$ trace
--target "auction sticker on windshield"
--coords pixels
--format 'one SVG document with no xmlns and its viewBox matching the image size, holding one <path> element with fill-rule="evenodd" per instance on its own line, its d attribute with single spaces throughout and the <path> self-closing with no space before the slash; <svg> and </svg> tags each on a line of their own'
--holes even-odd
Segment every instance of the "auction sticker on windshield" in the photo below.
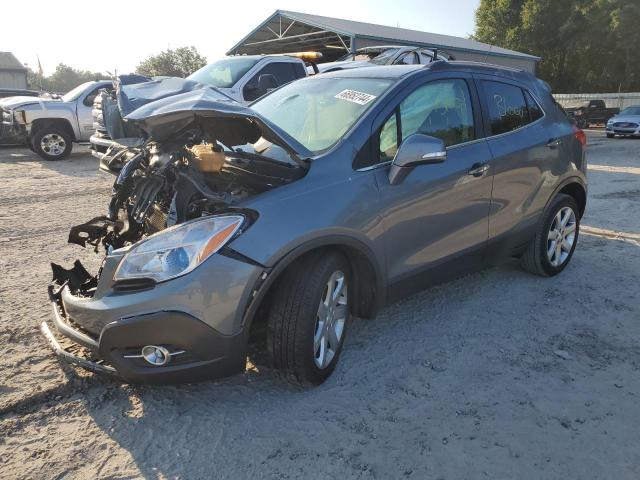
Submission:
<svg viewBox="0 0 640 480">
<path fill-rule="evenodd" d="M 365 105 L 371 101 L 376 98 L 376 96 L 353 90 L 347 89 L 340 92 L 333 97 L 355 103 L 361 105 Z"/>
</svg>

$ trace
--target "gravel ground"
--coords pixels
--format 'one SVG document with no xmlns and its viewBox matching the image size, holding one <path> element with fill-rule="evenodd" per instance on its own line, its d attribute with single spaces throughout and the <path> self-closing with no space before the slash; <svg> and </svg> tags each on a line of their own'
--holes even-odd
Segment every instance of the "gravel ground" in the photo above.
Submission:
<svg viewBox="0 0 640 480">
<path fill-rule="evenodd" d="M 50 277 L 49 262 L 71 263 L 83 249 L 65 243 L 68 227 L 103 213 L 112 179 L 97 172 L 95 160 L 79 147 L 69 160 L 49 164 L 23 149 L 0 149 L 0 478 L 306 478 L 640 479 L 640 286 L 640 140 L 607 140 L 600 132 L 589 135 L 590 195 L 582 236 L 572 262 L 562 275 L 547 280 L 526 274 L 514 263 L 491 269 L 436 287 L 386 308 L 375 321 L 354 320 L 339 367 L 329 381 L 316 389 L 301 390 L 285 385 L 264 367 L 227 379 L 185 386 L 147 387 L 125 385 L 60 366 L 39 334 L 37 325 L 51 314 L 45 291 Z"/>
</svg>

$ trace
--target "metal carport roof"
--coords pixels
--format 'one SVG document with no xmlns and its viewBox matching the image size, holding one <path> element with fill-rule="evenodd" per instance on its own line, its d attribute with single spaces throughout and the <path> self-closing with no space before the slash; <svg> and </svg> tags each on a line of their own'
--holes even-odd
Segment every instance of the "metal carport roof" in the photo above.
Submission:
<svg viewBox="0 0 640 480">
<path fill-rule="evenodd" d="M 456 56 L 456 52 L 466 52 L 484 55 L 488 57 L 507 57 L 520 60 L 536 62 L 538 57 L 486 44 L 471 39 L 348 20 L 283 10 L 276 10 L 273 14 L 229 50 L 227 55 L 242 54 L 275 54 L 306 50 L 321 51 L 329 60 L 361 46 L 392 44 L 397 45 L 413 45 L 421 47 L 437 48 Z"/>
</svg>

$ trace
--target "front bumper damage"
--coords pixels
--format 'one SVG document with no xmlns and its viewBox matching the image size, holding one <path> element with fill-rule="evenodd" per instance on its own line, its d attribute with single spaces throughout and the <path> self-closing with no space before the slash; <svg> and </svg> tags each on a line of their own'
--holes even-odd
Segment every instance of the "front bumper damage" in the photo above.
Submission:
<svg viewBox="0 0 640 480">
<path fill-rule="evenodd" d="M 22 145 L 26 144 L 28 135 L 25 124 L 17 121 L 14 117 L 15 113 L 14 111 L 0 108 L 0 145 Z"/>
<path fill-rule="evenodd" d="M 259 213 L 242 205 L 247 199 L 302 178 L 307 172 L 306 150 L 255 112 L 230 100 L 219 92 L 206 88 L 146 103 L 126 116 L 127 126 L 141 133 L 122 152 L 101 163 L 101 168 L 116 175 L 106 213 L 70 230 L 68 242 L 107 253 L 97 274 L 92 276 L 78 260 L 70 270 L 52 263 L 53 279 L 48 291 L 54 310 L 52 321 L 42 326 L 43 333 L 60 359 L 93 371 L 111 374 L 132 382 L 149 383 L 188 382 L 240 372 L 245 368 L 249 333 L 248 316 L 270 270 L 233 250 L 234 237 L 230 237 L 213 252 L 202 253 L 195 268 L 182 270 L 181 276 L 130 275 L 116 281 L 114 275 L 123 257 L 140 242 L 167 229 L 205 217 L 232 213 L 245 219 L 248 229 Z M 165 269 L 164 251 L 158 251 L 154 260 Z M 235 229 L 234 235 L 244 234 L 243 229 Z M 169 278 L 162 282 L 153 278 Z"/>
<path fill-rule="evenodd" d="M 204 271 L 168 282 L 151 285 L 129 285 L 121 288 L 110 280 L 121 256 L 116 255 L 107 256 L 98 279 L 89 274 L 78 260 L 70 271 L 54 265 L 54 279 L 48 289 L 53 311 L 52 319 L 41 324 L 41 331 L 59 359 L 69 364 L 97 373 L 136 383 L 181 383 L 226 376 L 243 371 L 246 364 L 248 334 L 243 324 L 243 314 L 253 295 L 250 288 L 261 278 L 263 268 L 221 255 L 210 258 L 222 274 L 219 279 L 209 279 Z M 170 362 L 160 366 L 150 365 L 140 354 L 145 345 L 161 346 L 171 353 Z M 213 293 L 206 296 L 201 285 L 206 281 L 211 285 L 206 290 Z"/>
</svg>

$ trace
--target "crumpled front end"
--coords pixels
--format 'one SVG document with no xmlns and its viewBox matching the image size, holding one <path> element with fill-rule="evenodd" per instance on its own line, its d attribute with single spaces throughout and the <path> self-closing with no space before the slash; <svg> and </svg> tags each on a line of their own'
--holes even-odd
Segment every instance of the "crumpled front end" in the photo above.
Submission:
<svg viewBox="0 0 640 480">
<path fill-rule="evenodd" d="M 27 137 L 27 131 L 22 111 L 17 111 L 7 108 L 0 107 L 0 145 L 8 145 L 12 144 L 19 145 L 25 145 Z"/>
<path fill-rule="evenodd" d="M 123 252 L 107 255 L 97 275 L 90 275 L 78 260 L 70 270 L 53 264 L 53 280 L 49 287 L 49 294 L 53 309 L 51 322 L 43 322 L 41 328 L 56 353 L 62 360 L 85 369 L 139 383 L 165 383 L 188 382 L 207 378 L 224 376 L 242 371 L 245 366 L 247 337 L 241 326 L 243 307 L 251 298 L 250 286 L 258 280 L 263 271 L 259 266 L 246 263 L 221 255 L 212 259 L 208 267 L 171 282 L 154 284 L 150 282 L 117 284 L 113 279 L 113 274 L 123 256 Z M 143 356 L 144 348 L 152 346 L 166 352 L 162 362 L 153 363 Z M 221 294 L 215 298 L 202 298 L 202 286 L 205 282 L 211 290 Z M 210 275 L 212 271 L 233 271 L 233 279 L 220 275 Z"/>
<path fill-rule="evenodd" d="M 245 368 L 247 334 L 243 320 L 245 312 L 268 271 L 265 267 L 233 251 L 232 240 L 255 222 L 258 214 L 242 206 L 245 200 L 298 180 L 306 174 L 304 163 L 295 155 L 293 146 L 287 144 L 249 111 L 225 106 L 201 92 L 178 97 L 181 103 L 171 106 L 168 100 L 150 110 L 148 117 L 138 110 L 131 126 L 140 130 L 139 146 L 128 149 L 113 172 L 116 176 L 105 214 L 71 228 L 68 241 L 104 256 L 101 267 L 93 274 L 78 261 L 69 269 L 52 263 L 53 279 L 48 291 L 54 310 L 51 329 L 46 323 L 41 327 L 58 356 L 77 365 L 137 382 L 182 382 L 229 374 Z M 208 233 L 210 228 L 220 228 L 219 234 Z M 156 244 L 161 245 L 149 251 L 144 249 Z"/>
</svg>

